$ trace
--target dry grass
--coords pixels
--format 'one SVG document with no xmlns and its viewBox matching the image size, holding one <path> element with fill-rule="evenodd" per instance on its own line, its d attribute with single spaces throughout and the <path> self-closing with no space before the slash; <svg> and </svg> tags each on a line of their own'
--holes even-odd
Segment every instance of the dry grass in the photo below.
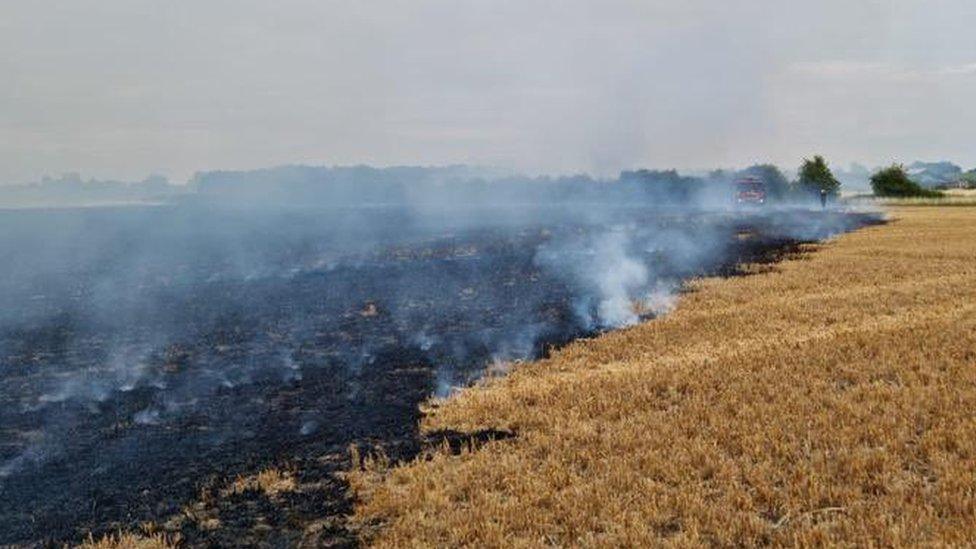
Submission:
<svg viewBox="0 0 976 549">
<path fill-rule="evenodd" d="M 109 535 L 97 540 L 91 539 L 80 545 L 80 549 L 175 549 L 178 545 L 178 540 L 160 533 L 145 536 L 129 533 L 121 533 L 113 535 Z"/>
<path fill-rule="evenodd" d="M 804 544 L 885 545 L 973 544 L 976 521 L 976 252 L 976 209 L 908 208 L 893 211 L 894 223 L 846 235 L 808 256 L 783 263 L 771 272 L 745 278 L 697 281 L 672 313 L 658 320 L 567 347 L 547 360 L 518 366 L 507 376 L 468 390 L 433 409 L 422 428 L 472 431 L 490 428 L 514 430 L 519 436 L 455 455 L 445 451 L 394 469 L 371 467 L 350 475 L 361 501 L 356 516 L 371 541 L 381 546 L 493 546 L 584 545 L 591 546 Z"/>
<path fill-rule="evenodd" d="M 976 206 L 976 189 L 951 189 L 943 191 L 944 196 L 937 198 L 922 198 L 918 197 L 906 198 L 894 198 L 874 199 L 875 203 L 891 206 L 901 207 L 906 206 Z"/>
<path fill-rule="evenodd" d="M 283 493 L 294 491 L 298 486 L 291 472 L 270 468 L 261 471 L 255 475 L 239 477 L 224 491 L 225 495 L 240 494 L 250 491 L 260 491 L 269 497 L 273 497 Z"/>
</svg>

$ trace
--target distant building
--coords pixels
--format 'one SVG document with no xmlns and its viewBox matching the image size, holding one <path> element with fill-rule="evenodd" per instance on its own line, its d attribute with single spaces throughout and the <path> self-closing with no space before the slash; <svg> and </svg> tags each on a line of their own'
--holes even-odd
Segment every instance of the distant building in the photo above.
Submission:
<svg viewBox="0 0 976 549">
<path fill-rule="evenodd" d="M 944 161 L 940 162 L 915 162 L 906 168 L 909 177 L 921 186 L 928 188 L 945 188 L 957 186 L 963 177 L 962 168 L 950 162 Z"/>
</svg>

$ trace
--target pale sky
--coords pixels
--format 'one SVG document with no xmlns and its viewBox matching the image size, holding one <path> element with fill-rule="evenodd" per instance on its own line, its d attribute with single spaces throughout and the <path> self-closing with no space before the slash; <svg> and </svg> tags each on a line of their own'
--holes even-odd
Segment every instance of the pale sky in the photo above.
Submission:
<svg viewBox="0 0 976 549">
<path fill-rule="evenodd" d="M 773 162 L 789 168 L 811 154 L 822 153 L 835 164 L 945 159 L 976 167 L 976 37 L 974 0 L 861 0 L 509 1 L 135 0 L 0 0 L 0 183 L 18 183 L 76 171 L 86 177 L 138 179 L 155 172 L 181 182 L 198 170 L 256 168 L 290 163 L 325 164 L 421 165 L 463 163 L 512 168 L 526 172 L 611 174 L 634 167 L 701 168 Z"/>
</svg>

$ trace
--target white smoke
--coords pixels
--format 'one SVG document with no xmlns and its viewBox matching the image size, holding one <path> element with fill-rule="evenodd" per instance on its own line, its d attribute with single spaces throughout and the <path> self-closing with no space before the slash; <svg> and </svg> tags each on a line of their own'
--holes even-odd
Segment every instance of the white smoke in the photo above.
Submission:
<svg viewBox="0 0 976 549">
<path fill-rule="evenodd" d="M 559 245 L 541 248 L 536 255 L 536 264 L 557 274 L 579 290 L 572 308 L 579 319 L 587 329 L 605 329 L 629 326 L 638 323 L 643 317 L 661 314 L 669 310 L 673 305 L 676 288 L 652 271 L 653 264 L 649 260 L 649 254 L 657 251 L 659 234 L 631 224 L 611 226 L 589 237 L 560 243 Z M 671 239 L 671 246 L 682 250 L 694 246 L 690 238 Z"/>
<path fill-rule="evenodd" d="M 592 265 L 583 273 L 592 278 L 599 292 L 596 323 L 602 327 L 620 327 L 634 324 L 640 319 L 634 306 L 635 295 L 647 284 L 649 275 L 648 270 L 644 263 L 629 255 L 628 247 L 631 243 L 629 236 L 623 228 L 618 227 L 605 234 L 594 243 L 596 247 Z"/>
</svg>

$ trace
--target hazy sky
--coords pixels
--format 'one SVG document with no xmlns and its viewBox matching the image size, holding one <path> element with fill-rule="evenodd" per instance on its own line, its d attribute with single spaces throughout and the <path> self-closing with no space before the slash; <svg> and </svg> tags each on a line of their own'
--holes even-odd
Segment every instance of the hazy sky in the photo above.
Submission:
<svg viewBox="0 0 976 549">
<path fill-rule="evenodd" d="M 612 174 L 623 168 L 740 166 L 766 160 L 793 168 L 802 156 L 820 152 L 836 163 L 947 158 L 969 167 L 976 166 L 976 37 L 974 0 L 834 0 L 536 1 L 444 1 L 64 0 L 0 1 L 0 182 L 16 183 L 73 170 L 93 177 L 138 179 L 155 172 L 182 181 L 196 170 L 262 167 L 287 163 L 384 165 L 468 163 L 509 167 L 531 172 Z"/>
</svg>

